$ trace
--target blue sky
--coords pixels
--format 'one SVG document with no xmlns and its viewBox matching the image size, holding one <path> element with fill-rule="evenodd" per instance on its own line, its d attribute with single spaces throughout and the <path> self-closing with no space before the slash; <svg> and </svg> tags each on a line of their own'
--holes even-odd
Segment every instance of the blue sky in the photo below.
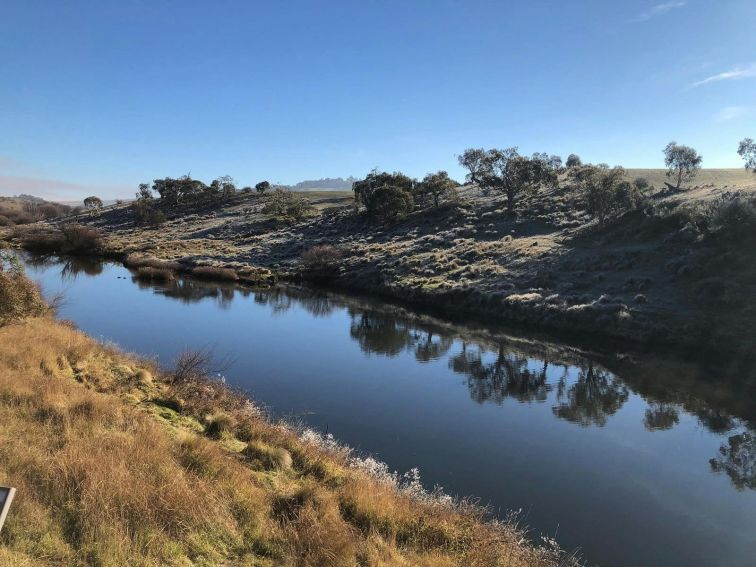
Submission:
<svg viewBox="0 0 756 567">
<path fill-rule="evenodd" d="M 672 139 L 694 146 L 704 155 L 704 167 L 741 167 L 735 148 L 742 137 L 756 137 L 756 4 L 755 0 L 511 1 L 453 0 L 249 1 L 64 1 L 4 0 L 0 5 L 0 194 L 30 192 L 64 200 L 95 192 L 106 197 L 131 196 L 139 182 L 187 173 L 205 180 L 228 173 L 244 186 L 263 179 L 287 183 L 328 176 L 364 175 L 373 166 L 417 176 L 442 168 L 462 178 L 454 156 L 467 147 L 520 147 L 522 152 L 577 153 L 585 160 L 636 167 L 663 167 L 661 148 Z"/>
</svg>

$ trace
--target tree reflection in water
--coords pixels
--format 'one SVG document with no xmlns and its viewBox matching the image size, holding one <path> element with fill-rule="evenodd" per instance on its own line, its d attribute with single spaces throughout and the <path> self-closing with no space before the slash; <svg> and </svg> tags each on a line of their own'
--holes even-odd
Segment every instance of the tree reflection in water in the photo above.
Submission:
<svg viewBox="0 0 756 567">
<path fill-rule="evenodd" d="M 142 289 L 150 289 L 156 294 L 179 300 L 183 303 L 189 304 L 198 302 L 207 299 L 214 299 L 221 308 L 228 310 L 237 292 L 246 297 L 251 292 L 226 284 L 217 284 L 186 278 L 179 278 L 163 283 L 157 284 L 132 277 L 132 281 Z"/>
<path fill-rule="evenodd" d="M 408 323 L 400 320 L 393 314 L 367 310 L 361 311 L 349 309 L 351 320 L 350 329 L 350 336 L 358 342 L 362 351 L 371 354 L 377 354 L 392 357 L 408 350 L 413 352 L 416 360 L 423 363 L 438 359 L 445 355 L 454 343 L 453 336 L 441 332 L 429 325 L 416 325 L 412 326 Z"/>
<path fill-rule="evenodd" d="M 544 402 L 552 388 L 547 382 L 548 361 L 543 361 L 542 366 L 538 371 L 532 371 L 528 366 L 529 358 L 513 350 L 507 351 L 500 342 L 495 360 L 489 363 L 483 362 L 483 353 L 480 348 L 470 348 L 463 342 L 462 351 L 449 359 L 449 366 L 453 371 L 468 375 L 467 383 L 471 398 L 478 403 L 489 401 L 501 405 L 506 398 L 513 398 L 520 402 Z"/>
<path fill-rule="evenodd" d="M 670 429 L 679 422 L 679 412 L 677 407 L 672 404 L 660 402 L 650 402 L 649 407 L 645 410 L 644 425 L 648 431 L 665 430 Z"/>
<path fill-rule="evenodd" d="M 254 299 L 255 303 L 269 307 L 274 315 L 281 314 L 287 312 L 293 305 L 292 297 L 279 288 L 274 288 L 269 290 L 263 290 L 257 291 L 254 295 Z"/>
<path fill-rule="evenodd" d="M 552 408 L 554 414 L 561 419 L 584 426 L 596 425 L 605 426 L 608 417 L 616 413 L 629 398 L 629 389 L 605 371 L 598 370 L 590 363 L 587 369 L 580 368 L 577 380 L 568 387 L 564 376 L 559 382 L 557 389 L 557 401 L 562 402 Z"/>
<path fill-rule="evenodd" d="M 735 487 L 740 490 L 747 488 L 756 490 L 756 435 L 750 432 L 743 433 L 729 437 L 728 442 L 720 447 L 719 455 L 709 461 L 713 471 L 726 473 Z"/>
<path fill-rule="evenodd" d="M 95 276 L 103 273 L 103 262 L 97 259 L 82 257 L 70 257 L 65 260 L 61 269 L 61 279 L 66 280 L 73 281 L 82 273 L 89 276 Z"/>
<path fill-rule="evenodd" d="M 674 377 L 654 366 L 632 367 L 607 365 L 611 371 L 576 353 L 548 349 L 545 345 L 515 342 L 507 337 L 468 332 L 410 317 L 392 310 L 314 290 L 276 287 L 254 291 L 254 301 L 271 309 L 273 314 L 284 313 L 297 305 L 316 317 L 324 317 L 344 308 L 350 316 L 349 334 L 365 353 L 393 357 L 405 352 L 412 353 L 417 361 L 425 363 L 447 357 L 448 369 L 465 376 L 471 399 L 480 404 L 490 401 L 501 406 L 508 398 L 523 403 L 543 403 L 553 396 L 552 412 L 555 417 L 582 426 L 602 426 L 628 401 L 631 389 L 647 403 L 642 423 L 647 431 L 656 432 L 670 430 L 679 424 L 683 413 L 694 416 L 709 432 L 722 435 L 738 427 L 746 427 L 740 434 L 730 436 L 710 463 L 712 472 L 726 474 L 737 489 L 756 489 L 756 436 L 753 431 L 754 411 L 751 403 L 754 381 L 745 380 L 715 383 L 688 375 L 683 366 Z M 150 288 L 156 293 L 190 304 L 210 297 L 227 309 L 237 292 L 248 296 L 252 291 L 231 285 L 203 282 L 191 279 L 177 279 L 162 285 L 134 280 L 142 288 Z M 80 258 L 65 260 L 61 273 L 62 278 L 75 278 L 78 274 L 97 275 L 102 271 L 102 263 Z M 47 265 L 51 259 L 27 259 L 27 265 Z M 549 382 L 549 369 L 563 368 L 561 375 Z M 448 355 L 455 343 L 461 350 Z"/>
<path fill-rule="evenodd" d="M 395 316 L 386 313 L 366 311 L 356 314 L 350 310 L 351 321 L 350 328 L 350 336 L 358 342 L 362 351 L 371 354 L 379 354 L 392 357 L 397 355 L 406 349 L 412 342 L 412 336 L 407 326 L 398 322 Z"/>
</svg>

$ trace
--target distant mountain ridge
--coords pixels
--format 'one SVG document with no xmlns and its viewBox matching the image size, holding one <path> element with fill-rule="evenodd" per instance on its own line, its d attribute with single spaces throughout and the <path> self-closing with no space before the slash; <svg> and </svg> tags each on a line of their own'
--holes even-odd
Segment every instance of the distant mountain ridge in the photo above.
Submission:
<svg viewBox="0 0 756 567">
<path fill-rule="evenodd" d="M 315 180 L 304 180 L 292 186 L 292 189 L 297 190 L 321 190 L 325 189 L 346 190 L 351 190 L 353 182 L 357 179 L 351 176 L 345 179 L 341 177 L 335 178 L 323 178 Z"/>
</svg>

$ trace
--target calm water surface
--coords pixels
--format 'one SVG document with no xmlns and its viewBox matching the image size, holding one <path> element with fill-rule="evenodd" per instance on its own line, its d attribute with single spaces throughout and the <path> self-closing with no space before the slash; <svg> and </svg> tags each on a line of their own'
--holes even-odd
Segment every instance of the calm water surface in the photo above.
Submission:
<svg viewBox="0 0 756 567">
<path fill-rule="evenodd" d="M 223 372 L 228 382 L 244 389 L 278 416 L 299 419 L 383 460 L 400 472 L 419 466 L 425 486 L 441 485 L 448 493 L 476 496 L 500 513 L 517 508 L 534 532 L 554 536 L 567 549 L 579 548 L 588 561 L 606 565 L 756 565 L 756 380 L 752 369 L 729 364 L 708 367 L 689 363 L 582 356 L 562 347 L 495 332 L 447 326 L 384 304 L 308 290 L 251 291 L 182 279 L 166 287 L 139 284 L 124 266 L 91 262 L 28 259 L 28 270 L 49 296 L 62 291 L 66 299 L 60 315 L 77 323 L 85 332 L 144 355 L 154 356 L 167 367 L 183 349 L 213 347 L 216 356 L 233 360 Z"/>
</svg>

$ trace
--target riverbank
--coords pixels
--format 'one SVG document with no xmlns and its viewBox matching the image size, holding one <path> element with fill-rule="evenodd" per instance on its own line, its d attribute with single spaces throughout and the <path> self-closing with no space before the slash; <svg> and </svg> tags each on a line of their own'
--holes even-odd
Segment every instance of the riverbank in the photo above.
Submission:
<svg viewBox="0 0 756 567">
<path fill-rule="evenodd" d="M 71 326 L 47 316 L 24 318 L 20 306 L 0 329 L 0 410 L 3 433 L 0 440 L 4 457 L 0 467 L 3 482 L 19 489 L 1 537 L 0 562 L 13 565 L 81 564 L 302 565 L 552 565 L 572 562 L 549 540 L 534 548 L 514 524 L 490 520 L 478 507 L 424 491 L 412 475 L 400 478 L 374 459 L 360 457 L 328 437 L 269 420 L 255 405 L 216 380 L 206 379 L 201 357 L 183 357 L 172 371 L 161 371 L 151 362 L 97 342 Z M 14 296 L 14 305 L 23 306 L 31 295 Z M 38 300 L 28 303 L 38 313 Z"/>
<path fill-rule="evenodd" d="M 344 202 L 349 195 L 339 193 L 330 200 L 316 200 L 317 213 L 299 222 L 285 222 L 263 213 L 260 197 L 242 194 L 216 207 L 179 210 L 157 229 L 135 226 L 126 206 L 78 220 L 101 231 L 105 238 L 97 253 L 143 271 L 143 277 L 169 277 L 170 271 L 267 286 L 277 281 L 316 280 L 321 286 L 373 294 L 425 309 L 440 317 L 521 326 L 569 337 L 606 340 L 634 348 L 646 347 L 746 354 L 756 351 L 756 315 L 749 300 L 756 288 L 756 263 L 750 250 L 754 242 L 751 226 L 738 226 L 742 216 L 734 212 L 723 227 L 712 229 L 713 216 L 722 216 L 736 190 L 741 201 L 752 199 L 756 184 L 745 181 L 734 187 L 709 184 L 678 193 L 655 191 L 645 207 L 598 225 L 585 211 L 577 191 L 568 184 L 521 199 L 516 216 L 506 215 L 503 196 L 485 195 L 475 185 L 460 188 L 458 201 L 442 207 L 420 210 L 393 224 L 373 225 Z M 324 247 L 332 253 L 322 266 L 303 261 L 303 254 L 315 247 Z M 32 248 L 28 233 L 47 229 L 39 226 L 5 235 L 13 244 Z"/>
</svg>

